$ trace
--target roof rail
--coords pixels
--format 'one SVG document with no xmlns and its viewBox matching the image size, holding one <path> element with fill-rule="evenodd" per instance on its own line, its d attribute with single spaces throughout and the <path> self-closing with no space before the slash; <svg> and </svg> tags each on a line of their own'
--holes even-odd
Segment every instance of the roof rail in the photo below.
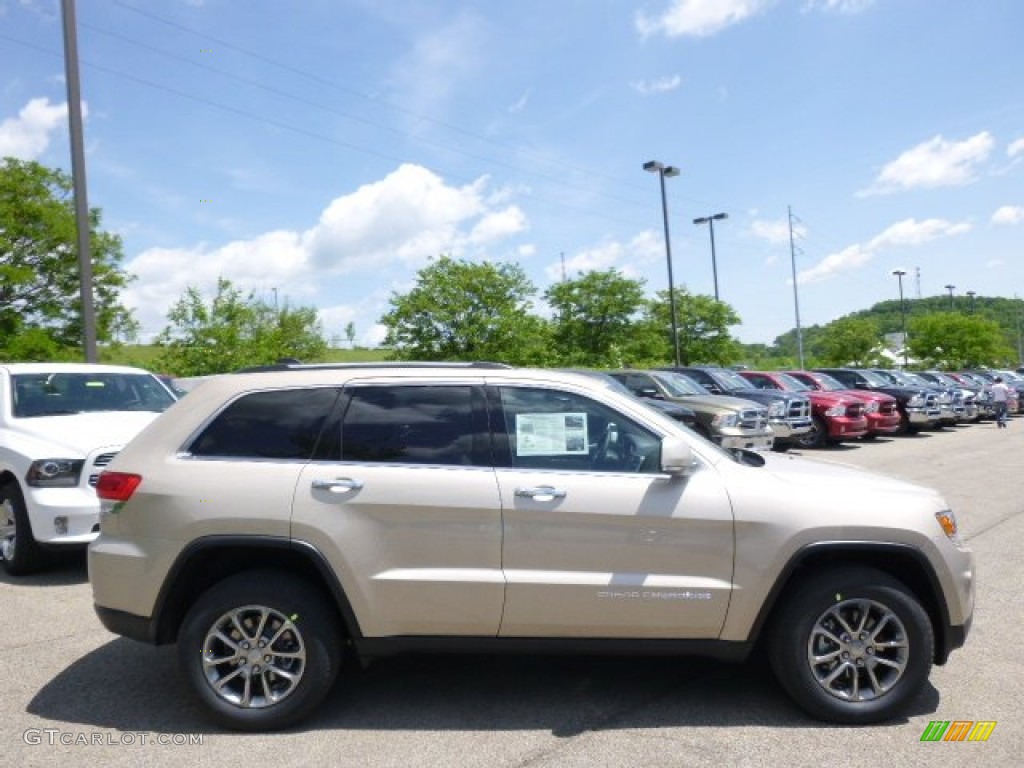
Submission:
<svg viewBox="0 0 1024 768">
<path fill-rule="evenodd" d="M 285 359 L 273 364 L 246 367 L 238 370 L 233 373 L 248 373 L 299 370 L 340 370 L 382 368 L 404 369 L 410 368 L 507 369 L 514 367 L 504 363 L 487 361 L 442 361 L 438 362 L 422 361 L 395 361 L 373 362 L 333 363 L 320 363 L 304 364 L 294 359 Z"/>
</svg>

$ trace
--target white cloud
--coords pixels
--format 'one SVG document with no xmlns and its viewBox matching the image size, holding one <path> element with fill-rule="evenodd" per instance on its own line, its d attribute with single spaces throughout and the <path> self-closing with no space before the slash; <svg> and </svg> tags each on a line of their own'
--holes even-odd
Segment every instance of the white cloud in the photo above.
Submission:
<svg viewBox="0 0 1024 768">
<path fill-rule="evenodd" d="M 995 224 L 1016 224 L 1024 222 L 1024 207 L 1020 206 L 1001 206 L 992 216 L 991 221 Z"/>
<path fill-rule="evenodd" d="M 761 12 L 771 4 L 774 0 L 671 0 L 668 7 L 661 13 L 652 16 L 642 12 L 637 15 L 635 25 L 641 35 L 645 37 L 660 33 L 668 37 L 704 37 L 711 36 L 728 27 L 741 22 Z"/>
<path fill-rule="evenodd" d="M 153 333 L 166 325 L 166 311 L 191 285 L 209 295 L 220 276 L 227 276 L 239 289 L 267 291 L 272 287 L 304 304 L 328 304 L 330 300 L 318 293 L 329 278 L 344 274 L 379 274 L 393 266 L 416 267 L 443 253 L 463 257 L 485 252 L 497 243 L 528 229 L 526 217 L 517 206 L 504 203 L 495 208 L 493 200 L 504 200 L 504 195 L 487 196 L 487 177 L 461 187 L 450 186 L 432 172 L 416 165 L 403 165 L 383 179 L 329 202 L 315 226 L 305 231 L 280 230 L 220 245 L 201 244 L 188 247 L 147 249 L 125 265 L 128 272 L 138 277 L 123 295 L 127 306 L 134 308 L 145 333 Z"/>
<path fill-rule="evenodd" d="M 1020 155 L 1024 155 L 1024 137 L 1017 139 L 1010 143 L 1007 149 L 1007 154 L 1010 158 L 1014 158 Z"/>
<path fill-rule="evenodd" d="M 755 236 L 772 244 L 779 244 L 788 243 L 790 239 L 789 223 L 787 219 L 771 220 L 754 220 L 751 226 L 751 231 Z M 794 237 L 804 237 L 807 233 L 806 226 L 798 223 L 793 228 Z"/>
<path fill-rule="evenodd" d="M 804 5 L 803 11 L 808 12 L 813 10 L 820 9 L 824 11 L 850 15 L 862 12 L 874 5 L 875 0 L 807 0 Z"/>
<path fill-rule="evenodd" d="M 929 219 L 921 221 L 906 219 L 892 225 L 865 243 L 855 244 L 835 253 L 829 255 L 813 267 L 798 273 L 797 280 L 800 285 L 820 281 L 841 273 L 850 271 L 864 265 L 874 257 L 879 250 L 887 248 L 917 246 L 941 238 L 962 234 L 970 230 L 970 226 L 967 222 L 954 223 L 939 219 Z"/>
<path fill-rule="evenodd" d="M 509 113 L 520 113 L 527 105 L 532 93 L 531 89 L 527 89 L 518 100 L 511 105 L 508 109 Z"/>
<path fill-rule="evenodd" d="M 10 156 L 23 160 L 35 160 L 43 154 L 48 146 L 53 132 L 67 122 L 67 103 L 51 105 L 47 98 L 37 98 L 29 101 L 21 110 L 16 118 L 9 118 L 0 123 L 0 156 Z M 83 102 L 83 117 L 87 112 L 86 106 Z"/>
<path fill-rule="evenodd" d="M 564 271 L 567 277 L 572 278 L 583 272 L 604 270 L 615 268 L 628 277 L 635 278 L 639 275 L 634 265 L 648 264 L 657 259 L 665 260 L 665 251 L 663 237 L 652 229 L 636 235 L 627 243 L 609 241 L 577 253 L 564 260 Z M 561 258 L 545 269 L 548 278 L 554 281 L 560 279 L 563 271 L 563 264 Z"/>
<path fill-rule="evenodd" d="M 977 167 L 988 159 L 994 145 L 994 139 L 990 133 L 983 131 L 963 141 L 958 142 L 948 141 L 941 136 L 937 136 L 904 152 L 895 160 L 886 165 L 870 188 L 857 194 L 861 195 L 882 194 L 917 188 L 933 188 L 965 185 L 975 180 Z"/>
<path fill-rule="evenodd" d="M 681 76 L 677 74 L 646 81 L 635 81 L 629 85 L 640 94 L 647 95 L 667 92 L 678 89 L 682 82 Z"/>
</svg>

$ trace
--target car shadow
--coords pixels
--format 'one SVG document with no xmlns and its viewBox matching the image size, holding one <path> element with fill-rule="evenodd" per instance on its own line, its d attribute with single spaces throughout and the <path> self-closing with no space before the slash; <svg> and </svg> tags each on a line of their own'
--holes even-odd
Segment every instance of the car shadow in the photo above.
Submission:
<svg viewBox="0 0 1024 768">
<path fill-rule="evenodd" d="M 365 668 L 354 662 L 346 664 L 333 691 L 312 718 L 291 730 L 297 732 L 324 730 L 400 731 L 476 731 L 545 730 L 558 737 L 571 737 L 587 731 L 674 727 L 681 725 L 823 728 L 836 727 L 813 720 L 789 701 L 762 659 L 733 666 L 705 660 L 658 657 L 447 656 L 406 656 L 380 660 Z M 151 647 L 119 637 L 76 661 L 45 685 L 28 703 L 28 713 L 50 720 L 123 730 L 177 733 L 224 733 L 207 720 L 178 669 L 174 647 Z M 906 715 L 888 725 L 904 725 L 908 718 L 937 711 L 940 693 L 929 683 Z"/>
<path fill-rule="evenodd" d="M 52 552 L 46 553 L 46 563 L 41 571 L 23 576 L 11 576 L 4 568 L 0 567 L 0 583 L 21 587 L 42 587 L 69 586 L 88 582 L 88 573 L 86 555 L 84 551 Z"/>
</svg>

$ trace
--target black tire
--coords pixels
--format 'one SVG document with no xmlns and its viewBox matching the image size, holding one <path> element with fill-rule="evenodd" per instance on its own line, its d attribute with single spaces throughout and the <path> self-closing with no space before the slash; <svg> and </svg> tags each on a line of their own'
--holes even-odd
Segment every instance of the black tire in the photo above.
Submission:
<svg viewBox="0 0 1024 768">
<path fill-rule="evenodd" d="M 911 424 L 909 416 L 906 412 L 901 411 L 901 419 L 899 429 L 894 433 L 898 435 L 905 436 L 915 434 L 920 430 Z"/>
<path fill-rule="evenodd" d="M 784 602 L 769 628 L 769 659 L 781 685 L 801 708 L 817 719 L 844 724 L 867 724 L 891 719 L 901 714 L 925 686 L 933 660 L 934 634 L 930 620 L 915 596 L 902 583 L 875 569 L 852 567 L 812 574 L 782 598 Z M 849 635 L 845 627 L 864 630 Z M 845 626 L 836 620 L 839 615 L 848 620 Z M 812 653 L 818 661 L 812 664 Z"/>
<path fill-rule="evenodd" d="M 798 445 L 803 448 L 822 448 L 828 446 L 828 427 L 824 420 L 817 416 L 813 416 L 812 420 L 813 424 L 812 429 L 807 433 L 797 438 Z"/>
<path fill-rule="evenodd" d="M 247 571 L 227 578 L 202 594 L 185 616 L 178 638 L 178 656 L 185 675 L 213 719 L 226 728 L 248 731 L 274 730 L 288 727 L 310 715 L 329 693 L 340 668 L 342 635 L 334 606 L 314 586 L 280 570 Z M 226 636 L 238 643 L 232 646 L 220 638 Z M 215 664 L 206 664 L 214 656 L 223 661 Z M 223 684 L 219 692 L 214 687 L 214 680 Z M 226 629 L 219 635 L 214 634 L 218 627 Z M 254 632 L 246 637 L 241 630 Z"/>
<path fill-rule="evenodd" d="M 5 569 L 11 575 L 26 575 L 40 570 L 46 562 L 46 554 L 38 544 L 33 534 L 21 490 L 16 483 L 10 482 L 0 486 L 0 526 L 3 526 L 3 537 L 0 541 L 0 557 L 2 557 Z"/>
</svg>

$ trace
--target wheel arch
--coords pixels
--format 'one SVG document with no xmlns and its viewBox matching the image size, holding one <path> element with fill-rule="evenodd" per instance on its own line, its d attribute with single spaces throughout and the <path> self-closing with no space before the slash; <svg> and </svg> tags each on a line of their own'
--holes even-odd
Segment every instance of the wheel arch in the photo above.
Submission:
<svg viewBox="0 0 1024 768">
<path fill-rule="evenodd" d="M 309 544 L 284 538 L 259 536 L 218 536 L 205 537 L 191 542 L 179 556 L 168 573 L 154 608 L 153 643 L 164 644 L 176 642 L 182 622 L 190 607 L 203 592 L 227 577 L 249 570 L 278 570 L 297 576 L 321 592 L 327 601 L 335 606 L 346 637 L 354 641 L 361 638 L 357 620 L 342 586 L 338 581 L 323 555 Z"/>
<path fill-rule="evenodd" d="M 931 623 L 935 637 L 934 664 L 943 665 L 952 650 L 957 647 L 939 579 L 925 556 L 920 550 L 905 544 L 877 542 L 827 542 L 809 545 L 796 552 L 779 575 L 765 600 L 748 637 L 753 644 L 759 642 L 788 591 L 801 579 L 812 578 L 832 569 L 855 566 L 872 568 L 885 573 L 904 584 L 920 602 Z"/>
</svg>

